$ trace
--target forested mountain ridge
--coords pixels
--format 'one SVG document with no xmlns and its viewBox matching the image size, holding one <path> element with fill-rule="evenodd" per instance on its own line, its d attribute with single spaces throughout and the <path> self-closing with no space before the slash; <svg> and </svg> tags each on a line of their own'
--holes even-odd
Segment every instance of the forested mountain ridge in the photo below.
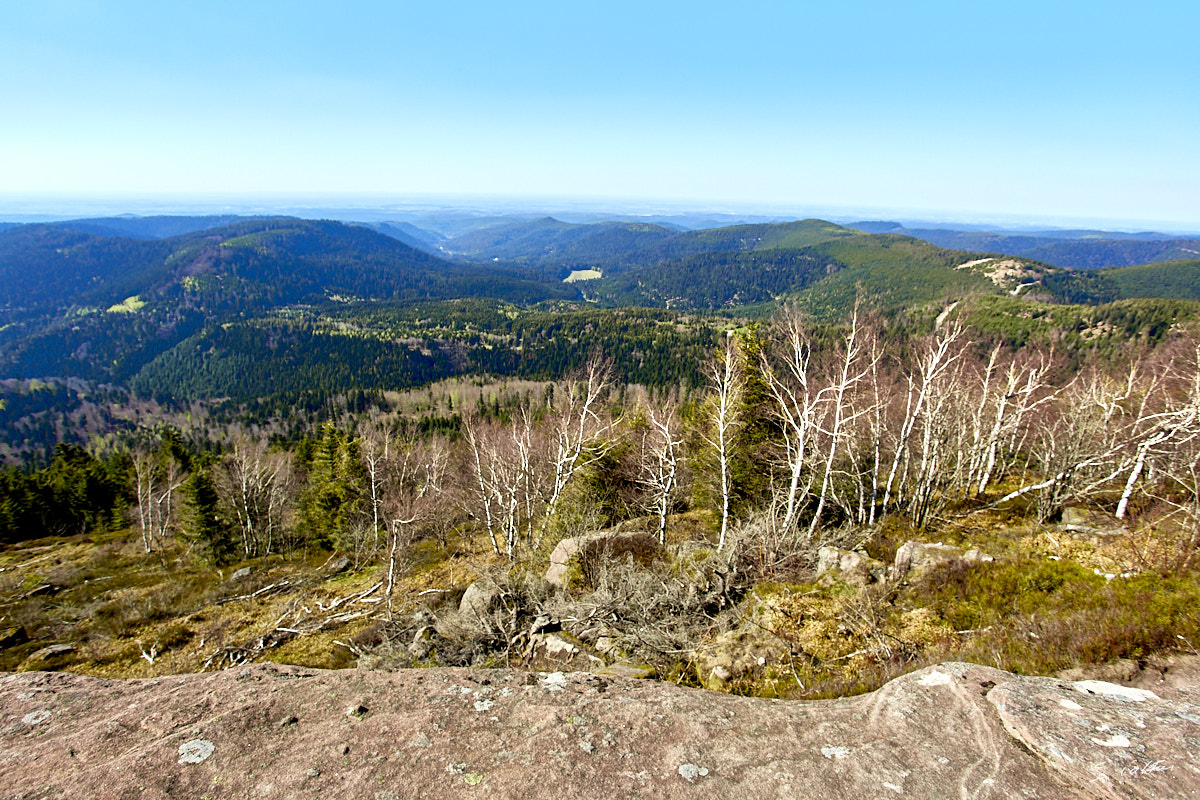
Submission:
<svg viewBox="0 0 1200 800">
<path fill-rule="evenodd" d="M 856 231 L 821 220 L 805 220 L 786 223 L 764 223 L 685 231 L 644 223 L 614 222 L 575 224 L 546 217 L 538 220 L 515 222 L 471 232 L 448 240 L 444 246 L 448 252 L 474 258 L 509 260 L 568 268 L 590 266 L 610 270 L 642 267 L 703 254 L 807 247 L 838 238 L 863 235 Z"/>
<path fill-rule="evenodd" d="M 46 223 L 47 225 L 77 232 L 103 236 L 119 236 L 138 239 L 164 239 L 250 221 L 271 219 L 265 216 L 227 214 L 223 215 L 189 216 L 160 215 L 148 216 L 125 215 L 119 216 L 68 220 Z"/>
<path fill-rule="evenodd" d="M 821 317 L 832 318 L 846 312 L 858 287 L 889 307 L 923 303 L 971 292 L 1029 292 L 1049 300 L 1061 300 L 1045 279 L 1063 270 L 1028 259 L 981 259 L 977 253 L 944 249 L 913 237 L 891 233 L 866 233 L 818 219 L 744 225 L 689 231 L 674 231 L 656 226 L 616 223 L 572 224 L 546 218 L 489 227 L 445 242 L 448 252 L 538 265 L 563 277 L 575 270 L 594 270 L 600 274 L 578 284 L 585 299 L 606 307 L 637 305 L 687 309 L 722 309 L 769 303 L 794 295 Z"/>
<path fill-rule="evenodd" d="M 573 224 L 546 217 L 538 220 L 514 222 L 470 232 L 449 240 L 443 246 L 448 253 L 474 258 L 497 259 L 562 266 L 635 263 L 645 259 L 644 252 L 681 234 L 677 231 L 657 225 L 618 222 Z"/>
<path fill-rule="evenodd" d="M 24 225 L 0 233 L 0 378 L 75 378 L 125 385 L 162 397 L 246 396 L 286 391 L 299 380 L 314 381 L 328 391 L 354 379 L 354 358 L 361 361 L 372 386 L 408 385 L 473 370 L 539 376 L 569 362 L 592 345 L 573 337 L 531 349 L 487 322 L 474 331 L 445 331 L 438 317 L 450 307 L 431 305 L 425 326 L 403 322 L 407 305 L 476 298 L 507 305 L 512 319 L 530 317 L 529 305 L 547 301 L 569 304 L 543 310 L 568 316 L 585 303 L 595 308 L 646 307 L 686 312 L 728 310 L 756 315 L 792 298 L 814 319 L 837 320 L 860 293 L 877 308 L 893 312 L 979 294 L 1094 305 L 1131 297 L 1196 299 L 1197 261 L 1088 272 L 1065 270 L 1027 259 L 947 250 L 906 235 L 862 232 L 817 219 L 689 231 L 631 223 L 569 224 L 548 218 L 487 229 L 468 236 L 497 243 L 518 260 L 452 261 L 418 250 L 371 227 L 277 217 L 247 220 L 158 240 L 92 235 L 59 225 Z M 614 328 L 593 344 L 640 351 L 651 338 Z M 639 381 L 694 379 L 653 363 L 635 368 Z M 581 265 L 594 266 L 602 277 L 565 285 L 562 273 Z M 262 366 L 254 380 L 237 375 Z"/>
<path fill-rule="evenodd" d="M 576 294 L 559 283 L 533 280 L 520 270 L 446 262 L 370 229 L 331 222 L 276 219 L 251 221 L 158 241 L 93 236 L 52 226 L 24 226 L 0 233 L 0 365 L 5 377 L 77 376 L 94 380 L 124 381 L 154 356 L 202 329 L 228 318 L 259 314 L 292 304 L 378 299 L 396 302 L 464 297 L 492 297 L 524 303 Z"/>
<path fill-rule="evenodd" d="M 1096 269 L 1194 258 L 1200 255 L 1200 238 L 1170 235 L 1156 232 L 1118 233 L 1103 231 L 1038 231 L 1017 233 L 931 228 L 906 228 L 899 223 L 885 222 L 855 223 L 852 227 L 871 233 L 891 233 L 912 236 L 944 248 L 1019 256 L 1070 269 Z"/>
<path fill-rule="evenodd" d="M 155 280 L 154 276 L 170 253 L 170 247 L 163 243 L 113 237 L 101 237 L 48 225 L 24 225 L 0 232 L 0 326 L 32 315 L 64 309 L 74 304 L 81 305 L 115 300 L 119 293 L 135 293 Z"/>
<path fill-rule="evenodd" d="M 308 301 L 334 291 L 395 299 L 489 295 L 498 297 L 532 273 L 520 270 L 450 263 L 366 227 L 327 221 L 274 218 L 262 220 L 243 220 L 233 224 L 154 241 L 91 234 L 56 225 L 24 225 L 0 233 L 0 294 L 5 306 L 40 309 L 120 300 L 119 294 L 132 290 L 150 296 L 207 276 L 270 285 L 271 296 L 262 298 L 266 303 Z M 530 283 L 518 291 L 538 299 L 571 294 L 557 287 L 535 287 Z"/>
</svg>

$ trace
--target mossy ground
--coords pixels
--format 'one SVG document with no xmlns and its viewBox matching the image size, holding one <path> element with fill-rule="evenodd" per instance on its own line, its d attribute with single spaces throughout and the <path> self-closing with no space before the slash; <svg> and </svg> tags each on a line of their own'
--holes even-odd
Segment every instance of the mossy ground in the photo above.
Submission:
<svg viewBox="0 0 1200 800">
<path fill-rule="evenodd" d="M 133 532 L 26 542 L 0 550 L 0 635 L 13 634 L 0 653 L 0 670 L 61 669 L 104 677 L 143 677 L 200 670 L 219 647 L 243 647 L 274 629 L 284 619 L 320 615 L 320 605 L 363 591 L 386 579 L 386 563 L 375 562 L 332 576 L 323 572 L 329 553 L 255 559 L 216 569 L 201 565 L 182 548 L 174 545 L 147 555 Z M 454 596 L 455 587 L 474 580 L 482 554 L 472 538 L 446 543 L 422 541 L 408 553 L 393 595 L 393 608 L 400 613 L 418 601 L 434 606 L 443 594 Z M 355 604 L 363 616 L 288 641 L 263 651 L 260 659 L 329 669 L 350 666 L 357 657 L 351 647 L 388 611 L 380 588 L 370 597 L 381 602 Z M 74 651 L 48 660 L 30 657 L 52 644 L 70 644 Z M 284 581 L 285 585 L 255 598 L 233 599 Z M 251 577 L 234 582 L 232 573 L 248 565 Z"/>
<path fill-rule="evenodd" d="M 1137 526 L 1123 535 L 1094 537 L 1069 534 L 1059 525 L 1041 523 L 1020 510 L 984 510 L 950 520 L 933 532 L 916 532 L 901 519 L 889 519 L 875 530 L 864 547 L 874 557 L 890 561 L 901 543 L 914 538 L 982 550 L 996 557 L 992 563 L 948 563 L 902 582 L 887 581 L 862 588 L 798 573 L 754 586 L 722 625 L 715 623 L 698 650 L 716 643 L 755 654 L 721 688 L 735 693 L 795 698 L 816 698 L 868 692 L 899 674 L 944 660 L 964 660 L 1025 674 L 1042 674 L 1193 648 L 1200 643 L 1200 581 L 1194 568 L 1178 570 L 1161 558 L 1154 569 L 1148 558 L 1171 541 L 1167 533 Z M 200 670 L 218 648 L 246 646 L 284 622 L 387 580 L 387 557 L 331 577 L 325 571 L 328 552 L 254 560 L 217 570 L 202 566 L 180 546 L 147 555 L 135 535 L 128 532 L 28 542 L 0 549 L 0 670 L 62 669 L 105 677 L 146 677 Z M 483 574 L 518 581 L 545 570 L 543 548 L 515 565 L 493 554 L 487 537 L 461 529 L 443 540 L 421 540 L 404 553 L 389 613 L 398 617 L 456 603 L 467 585 Z M 389 610 L 385 602 L 352 604 L 362 615 L 264 650 L 259 659 L 322 668 L 349 667 L 386 637 Z M 701 584 L 714 563 L 713 516 L 695 513 L 679 517 L 667 531 L 670 560 L 645 567 L 678 577 L 694 573 Z M 660 677 L 695 685 L 712 685 L 698 670 L 701 659 L 682 654 L 670 663 L 654 664 Z M 75 650 L 46 659 L 30 658 L 50 644 L 70 644 Z M 255 598 L 232 599 L 284 581 L 288 584 Z M 231 581 L 234 569 L 251 566 L 250 579 Z"/>
</svg>

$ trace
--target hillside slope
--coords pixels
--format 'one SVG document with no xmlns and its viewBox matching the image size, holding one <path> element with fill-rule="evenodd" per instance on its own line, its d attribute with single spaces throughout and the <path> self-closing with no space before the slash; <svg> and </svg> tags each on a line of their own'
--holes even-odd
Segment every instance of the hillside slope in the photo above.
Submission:
<svg viewBox="0 0 1200 800">
<path fill-rule="evenodd" d="M 534 280 L 519 271 L 447 262 L 372 230 L 331 222 L 279 219 L 247 222 L 158 241 L 93 236 L 49 226 L 23 226 L 0 234 L 0 370 L 5 377 L 75 376 L 98 380 L 125 380 L 150 359 L 207 326 L 229 318 L 260 314 L 290 305 L 376 299 L 396 302 L 463 297 L 493 297 L 523 303 L 576 295 L 569 287 Z"/>
<path fill-rule="evenodd" d="M 1111 282 L 1119 296 L 1125 298 L 1158 298 L 1200 300 L 1200 259 L 1187 259 L 1109 269 L 1101 272 L 1102 276 Z"/>
<path fill-rule="evenodd" d="M 854 228 L 875 233 L 892 233 L 912 236 L 944 248 L 987 253 L 998 253 L 1029 258 L 1060 267 L 1074 269 L 1094 269 L 1193 258 L 1200 254 L 1200 239 L 1153 232 L 1117 233 L 1107 231 L 1069 230 L 1039 231 L 1020 233 L 932 228 L 906 228 L 897 222 L 854 223 Z"/>
<path fill-rule="evenodd" d="M 403 227 L 390 232 L 332 222 L 278 218 L 251 220 L 158 240 L 93 235 L 54 225 L 24 225 L 0 233 L 0 377 L 22 379 L 68 377 L 127 385 L 137 375 L 140 390 L 156 394 L 243 396 L 296 384 L 301 374 L 329 389 L 361 377 L 373 386 L 408 385 L 477 369 L 541 376 L 552 364 L 570 365 L 594 346 L 643 352 L 643 333 L 555 339 L 552 348 L 527 348 L 498 329 L 437 333 L 442 307 L 419 324 L 391 313 L 417 303 L 476 298 L 511 304 L 514 318 L 529 304 L 551 302 L 553 313 L 572 314 L 587 303 L 603 308 L 640 306 L 686 312 L 726 310 L 756 316 L 787 300 L 797 302 L 816 320 L 833 320 L 847 312 L 860 292 L 875 306 L 890 311 L 952 302 L 970 295 L 1095 305 L 1131 298 L 1199 298 L 1200 277 L 1194 260 L 1113 270 L 1070 271 L 1028 259 L 943 249 L 914 237 L 891 233 L 866 233 L 820 220 L 684 231 L 633 223 L 570 224 L 547 218 L 489 228 L 446 242 L 447 249 L 474 241 L 481 260 L 446 260 L 397 239 L 417 235 Z M 653 382 L 681 376 L 643 358 L 635 374 Z M 576 283 L 563 283 L 564 274 L 582 266 L 595 268 Z"/>
</svg>

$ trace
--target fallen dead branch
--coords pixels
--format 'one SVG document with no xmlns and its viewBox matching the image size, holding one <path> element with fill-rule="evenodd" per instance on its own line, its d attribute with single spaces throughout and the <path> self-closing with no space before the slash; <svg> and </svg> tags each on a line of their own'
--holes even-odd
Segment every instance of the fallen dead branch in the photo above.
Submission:
<svg viewBox="0 0 1200 800">
<path fill-rule="evenodd" d="M 314 634 L 328 628 L 340 626 L 368 616 L 368 611 L 355 611 L 343 609 L 335 613 L 330 613 L 352 602 L 373 604 L 383 601 L 382 597 L 374 598 L 370 597 L 384 584 L 380 582 L 363 591 L 356 592 L 326 604 L 318 600 L 313 601 L 321 613 L 314 613 L 299 597 L 292 601 L 287 609 L 273 624 L 270 631 L 242 645 L 228 645 L 219 647 L 210 654 L 200 671 L 224 669 L 240 666 L 256 660 L 265 651 L 281 645 L 297 637 Z M 222 599 L 222 603 L 255 598 L 284 590 L 291 584 L 287 581 L 282 581 L 246 595 Z"/>
<path fill-rule="evenodd" d="M 252 593 L 241 595 L 222 598 L 217 601 L 218 605 L 245 600 L 258 598 L 258 597 L 283 591 L 293 585 L 291 581 L 285 580 L 261 588 Z"/>
</svg>

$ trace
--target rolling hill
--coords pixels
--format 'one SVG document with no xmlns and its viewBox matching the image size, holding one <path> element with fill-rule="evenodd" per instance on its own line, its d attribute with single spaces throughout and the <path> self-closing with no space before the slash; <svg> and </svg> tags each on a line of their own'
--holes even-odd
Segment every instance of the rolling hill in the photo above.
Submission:
<svg viewBox="0 0 1200 800">
<path fill-rule="evenodd" d="M 1019 256 L 1070 269 L 1093 269 L 1195 258 L 1200 256 L 1200 238 L 1179 237 L 1157 232 L 1120 233 L 1085 230 L 1057 230 L 1016 233 L 970 230 L 907 228 L 896 222 L 860 222 L 851 227 L 870 233 L 891 233 L 915 237 L 944 248 Z"/>
<path fill-rule="evenodd" d="M 567 266 L 622 264 L 663 242 L 679 236 L 678 231 L 655 225 L 613 222 L 585 224 L 573 224 L 547 217 L 536 220 L 515 222 L 470 232 L 447 241 L 443 246 L 448 253 L 472 258 L 510 260 L 518 262 Z"/>
<path fill-rule="evenodd" d="M 1108 269 L 1101 271 L 1102 276 L 1112 283 L 1118 295 L 1123 298 L 1162 298 L 1188 300 L 1200 300 L 1200 259 L 1188 259 Z"/>
<path fill-rule="evenodd" d="M 986 255 L 942 248 L 908 235 L 864 232 L 819 220 L 686 231 L 636 223 L 571 224 L 548 218 L 512 222 L 447 240 L 446 249 L 475 254 L 448 261 L 397 239 L 421 234 L 396 225 L 390 236 L 372 227 L 290 218 L 248 220 L 161 239 L 98 235 L 59 225 L 23 225 L 0 232 L 0 379 L 71 378 L 130 386 L 165 398 L 175 386 L 191 399 L 211 394 L 245 397 L 288 390 L 306 381 L 332 391 L 361 380 L 380 388 L 475 370 L 521 375 L 548 374 L 596 344 L 623 351 L 654 352 L 658 320 L 644 323 L 639 333 L 597 321 L 628 307 L 757 315 L 791 298 L 816 319 L 834 319 L 846 312 L 860 291 L 884 311 L 929 306 L 974 294 L 1018 302 L 1103 304 L 1124 298 L 1200 299 L 1198 260 L 1089 271 L 1064 270 L 1029 258 Z M 449 302 L 474 299 L 507 305 L 501 321 L 494 307 L 461 330 L 440 330 Z M 536 304 L 564 319 L 546 322 L 533 339 L 506 332 L 507 320 L 524 319 Z M 681 377 L 656 361 L 626 359 L 649 382 Z M 563 321 L 590 306 L 597 315 L 591 327 L 569 335 Z M 564 284 L 564 274 L 582 265 L 596 268 L 590 279 Z M 407 319 L 405 309 L 431 303 L 423 320 Z M 705 338 L 695 339 L 658 346 L 671 353 Z"/>
<path fill-rule="evenodd" d="M 402 302 L 470 297 L 492 297 L 521 303 L 576 296 L 568 286 L 529 279 L 522 271 L 444 261 L 370 229 L 333 222 L 277 219 L 245 222 L 156 241 L 89 235 L 54 226 L 23 226 L 0 233 L 0 374 L 7 378 L 71 376 L 103 381 L 123 381 L 138 371 L 144 363 L 204 328 L 230 319 L 250 317 L 294 304 L 342 303 L 368 299 Z"/>
</svg>

